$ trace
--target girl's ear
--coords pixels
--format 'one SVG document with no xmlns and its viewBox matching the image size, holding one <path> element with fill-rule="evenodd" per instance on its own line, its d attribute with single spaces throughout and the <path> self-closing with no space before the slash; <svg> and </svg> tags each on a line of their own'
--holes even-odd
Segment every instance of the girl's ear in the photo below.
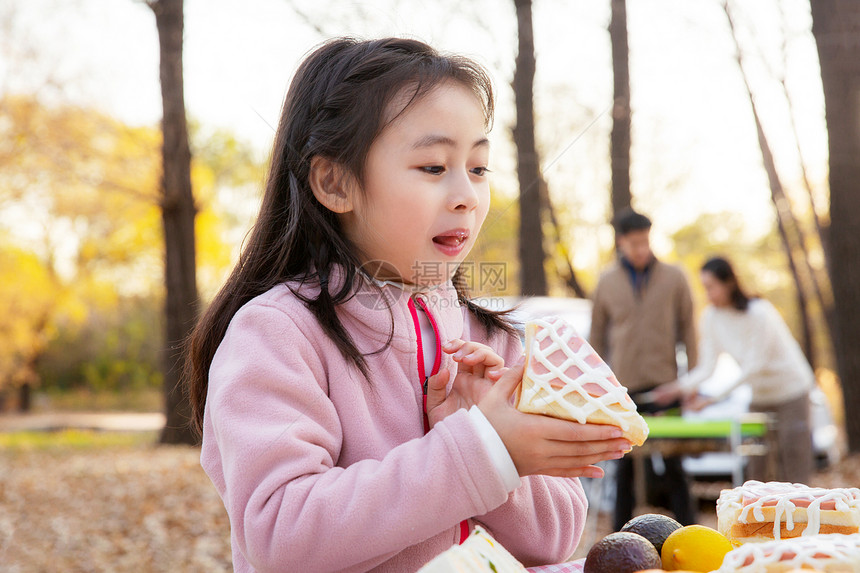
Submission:
<svg viewBox="0 0 860 573">
<path fill-rule="evenodd" d="M 331 211 L 337 213 L 346 213 L 353 210 L 353 178 L 343 169 L 341 165 L 328 158 L 317 155 L 311 159 L 309 178 L 309 183 L 315 197 L 320 203 Z"/>
</svg>

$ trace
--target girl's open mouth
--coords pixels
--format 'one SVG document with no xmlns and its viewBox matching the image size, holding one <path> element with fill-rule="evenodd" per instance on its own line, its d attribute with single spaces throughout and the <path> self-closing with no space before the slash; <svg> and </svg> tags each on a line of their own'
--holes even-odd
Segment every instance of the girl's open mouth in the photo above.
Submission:
<svg viewBox="0 0 860 573">
<path fill-rule="evenodd" d="M 466 229 L 455 229 L 433 237 L 432 242 L 440 251 L 449 256 L 454 256 L 460 253 L 464 247 L 469 237 L 469 231 Z"/>
</svg>

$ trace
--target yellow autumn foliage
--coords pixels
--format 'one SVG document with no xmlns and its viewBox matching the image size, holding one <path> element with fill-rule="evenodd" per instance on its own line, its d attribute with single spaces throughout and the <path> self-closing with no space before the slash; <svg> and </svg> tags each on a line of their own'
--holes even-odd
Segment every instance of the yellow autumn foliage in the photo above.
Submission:
<svg viewBox="0 0 860 573">
<path fill-rule="evenodd" d="M 4 381 L 6 385 L 17 385 L 31 380 L 34 376 L 33 362 L 50 338 L 53 328 L 52 320 L 59 296 L 57 284 L 35 255 L 14 247 L 1 247 L 0 252 L 0 318 L 0 371 L 0 381 Z"/>
<path fill-rule="evenodd" d="M 33 364 L 61 328 L 70 333 L 93 316 L 116 311 L 124 297 L 150 297 L 158 313 L 163 289 L 164 244 L 160 204 L 161 134 L 157 126 L 128 126 L 96 110 L 69 105 L 46 106 L 33 96 L 0 95 L 0 272 L 0 388 L 34 380 Z M 259 184 L 245 179 L 263 171 L 251 162 L 251 154 L 228 134 L 214 133 L 197 146 L 202 151 L 192 164 L 192 181 L 198 208 L 196 225 L 198 274 L 202 293 L 213 292 L 231 265 L 235 247 L 226 241 L 232 221 L 229 207 L 218 202 L 225 185 L 231 187 L 231 197 L 242 184 Z"/>
</svg>

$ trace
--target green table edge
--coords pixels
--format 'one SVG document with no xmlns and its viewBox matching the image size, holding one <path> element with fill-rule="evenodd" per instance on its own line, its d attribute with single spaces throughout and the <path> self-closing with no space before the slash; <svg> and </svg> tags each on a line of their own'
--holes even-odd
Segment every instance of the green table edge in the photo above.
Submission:
<svg viewBox="0 0 860 573">
<path fill-rule="evenodd" d="M 692 439 L 699 438 L 730 438 L 732 431 L 732 427 L 736 422 L 730 419 L 708 420 L 692 420 L 677 416 L 643 416 L 649 428 L 649 438 L 668 438 L 683 439 L 688 438 Z M 767 425 L 763 422 L 741 422 L 741 435 L 745 437 L 765 437 L 767 430 Z"/>
</svg>

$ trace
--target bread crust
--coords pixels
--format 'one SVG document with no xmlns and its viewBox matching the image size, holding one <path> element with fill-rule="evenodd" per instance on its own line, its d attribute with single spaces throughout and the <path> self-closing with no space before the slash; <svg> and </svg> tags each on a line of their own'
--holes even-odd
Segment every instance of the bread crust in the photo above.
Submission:
<svg viewBox="0 0 860 573">
<path fill-rule="evenodd" d="M 746 539 L 747 541 L 758 540 L 762 541 L 774 539 L 774 522 L 733 523 L 729 532 L 732 539 Z M 859 533 L 860 529 L 856 526 L 822 524 L 819 529 L 819 534 L 829 534 L 833 533 L 846 534 Z M 807 527 L 807 524 L 803 522 L 795 522 L 793 529 L 789 530 L 786 523 L 782 522 L 780 525 L 780 539 L 784 539 L 800 537 Z"/>
</svg>

